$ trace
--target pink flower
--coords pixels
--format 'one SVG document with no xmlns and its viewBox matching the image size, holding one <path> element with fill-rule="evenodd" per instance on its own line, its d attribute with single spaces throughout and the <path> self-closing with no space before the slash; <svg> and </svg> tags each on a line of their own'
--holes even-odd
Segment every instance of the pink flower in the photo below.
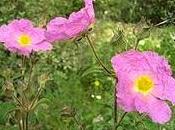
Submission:
<svg viewBox="0 0 175 130">
<path fill-rule="evenodd" d="M 171 110 L 166 101 L 167 100 L 171 101 L 174 105 L 175 101 L 175 80 L 172 76 L 172 72 L 170 67 L 168 64 L 167 60 L 159 56 L 156 53 L 147 51 L 148 52 L 140 52 L 136 51 L 132 50 L 134 51 L 125 52 L 121 54 L 117 55 L 112 58 L 112 64 L 118 78 L 117 91 L 117 102 L 120 107 L 127 112 L 136 111 L 140 112 L 141 113 L 146 113 L 153 121 L 161 124 L 165 123 L 169 121 L 171 117 Z"/>
<path fill-rule="evenodd" d="M 24 19 L 20 19 L 22 20 L 14 20 L 10 23 L 7 25 L 2 25 L 0 28 L 0 42 L 1 42 L 5 43 L 3 44 L 9 51 L 23 55 L 28 56 L 33 52 L 44 51 L 50 50 L 52 49 L 52 45 L 48 42 L 46 41 L 45 34 L 45 30 L 41 28 L 37 28 L 33 26 L 31 21 Z"/>
<path fill-rule="evenodd" d="M 92 0 L 85 0 L 85 7 L 81 9 L 81 10 L 77 12 L 73 12 L 69 17 L 68 19 L 63 17 L 57 17 L 52 20 L 48 23 L 47 28 L 46 36 L 48 40 L 49 41 L 53 42 L 58 40 L 67 40 L 77 36 L 86 31 L 87 31 L 91 24 L 93 24 L 95 21 L 95 17 Z"/>
</svg>

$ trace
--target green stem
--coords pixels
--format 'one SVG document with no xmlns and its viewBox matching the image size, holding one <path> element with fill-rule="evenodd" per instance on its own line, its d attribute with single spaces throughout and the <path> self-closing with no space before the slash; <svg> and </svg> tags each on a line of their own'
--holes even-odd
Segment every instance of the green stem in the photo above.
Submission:
<svg viewBox="0 0 175 130">
<path fill-rule="evenodd" d="M 23 130 L 23 126 L 21 120 L 23 119 L 20 119 L 18 123 L 19 125 L 19 130 Z"/>
<path fill-rule="evenodd" d="M 137 50 L 139 44 L 139 40 L 137 38 L 136 43 L 134 49 L 135 50 Z"/>
<path fill-rule="evenodd" d="M 114 87 L 114 105 L 113 103 L 114 107 L 114 112 L 113 110 L 114 114 L 113 112 L 114 116 L 113 115 L 114 119 L 114 123 L 113 130 L 115 130 L 116 126 L 116 123 L 118 119 L 118 114 L 117 103 L 117 99 L 116 92 L 117 94 L 116 84 Z"/>
<path fill-rule="evenodd" d="M 22 80 L 23 78 L 24 80 L 24 76 L 26 69 L 25 71 L 26 67 L 26 57 L 24 56 L 22 56 L 21 69 Z"/>
<path fill-rule="evenodd" d="M 82 125 L 79 121 L 74 115 L 73 118 L 75 122 L 79 128 L 80 130 L 84 130 L 83 126 Z"/>
<path fill-rule="evenodd" d="M 87 40 L 90 46 L 95 57 L 98 62 L 107 73 L 113 77 L 115 77 L 115 75 L 113 71 L 111 72 L 112 71 L 108 69 L 101 60 L 98 56 L 96 52 L 95 48 L 89 36 L 87 34 L 86 36 Z"/>
<path fill-rule="evenodd" d="M 116 130 L 118 129 L 118 128 L 121 124 L 121 123 L 126 115 L 127 113 L 126 111 L 122 116 L 118 122 L 117 127 L 116 125 Z"/>
<path fill-rule="evenodd" d="M 40 85 L 40 87 L 38 91 L 31 104 L 29 108 L 29 110 L 31 110 L 35 104 L 39 97 L 43 89 Z"/>
<path fill-rule="evenodd" d="M 25 122 L 26 130 L 30 129 L 27 127 L 29 127 L 28 124 L 29 112 L 26 112 L 26 114 L 25 119 L 26 117 Z"/>
<path fill-rule="evenodd" d="M 158 130 L 162 130 L 160 123 L 159 125 L 158 123 Z"/>
<path fill-rule="evenodd" d="M 29 112 L 28 111 L 24 111 L 22 112 L 21 113 L 21 119 L 22 123 L 21 121 L 22 125 L 21 123 L 22 127 L 22 130 L 28 130 L 28 122 Z M 19 129 L 21 130 L 21 128 Z"/>
<path fill-rule="evenodd" d="M 27 87 L 31 86 L 30 85 L 30 81 L 31 83 L 33 69 L 34 65 L 32 59 L 30 57 L 31 63 L 30 70 L 29 71 L 29 75 Z"/>
<path fill-rule="evenodd" d="M 165 24 L 169 22 L 171 20 L 167 20 L 163 21 L 153 26 L 156 27 L 157 27 Z"/>
<path fill-rule="evenodd" d="M 21 101 L 20 102 L 20 98 L 19 100 L 16 96 L 13 95 L 13 98 L 19 103 L 17 104 L 23 108 L 25 108 L 25 107 Z"/>
<path fill-rule="evenodd" d="M 26 130 L 25 123 L 25 113 L 22 112 L 22 120 L 23 130 Z"/>
<path fill-rule="evenodd" d="M 27 107 L 25 103 L 26 101 L 28 105 L 29 100 L 27 97 L 25 91 L 24 93 L 25 89 L 22 94 L 23 94 L 22 98 L 23 97 L 25 102 L 23 103 L 22 101 L 21 105 L 23 109 L 23 111 L 21 111 L 21 120 L 22 130 L 28 130 L 28 118 L 29 114 L 28 110 L 28 106 Z M 24 79 L 26 68 L 26 60 L 27 60 L 25 56 L 23 56 L 22 59 L 22 76 L 24 81 Z M 28 82 L 26 86 L 26 89 L 28 89 L 30 83 L 31 77 L 33 66 L 34 65 L 32 65 L 29 70 L 29 78 Z M 19 100 L 18 101 L 19 103 Z"/>
</svg>

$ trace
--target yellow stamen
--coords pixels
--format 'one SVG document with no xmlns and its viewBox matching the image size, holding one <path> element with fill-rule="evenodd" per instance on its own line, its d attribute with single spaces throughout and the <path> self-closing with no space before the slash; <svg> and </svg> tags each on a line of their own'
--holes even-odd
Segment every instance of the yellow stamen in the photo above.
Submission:
<svg viewBox="0 0 175 130">
<path fill-rule="evenodd" d="M 142 76 L 138 76 L 135 80 L 134 85 L 134 89 L 135 91 L 144 95 L 148 95 L 152 90 L 154 87 L 154 82 L 152 78 L 148 75 L 140 75 Z"/>
<path fill-rule="evenodd" d="M 19 46 L 26 47 L 28 46 L 31 45 L 32 40 L 30 36 L 26 34 L 23 34 L 19 36 L 17 41 L 19 41 L 17 42 L 21 45 Z"/>
</svg>

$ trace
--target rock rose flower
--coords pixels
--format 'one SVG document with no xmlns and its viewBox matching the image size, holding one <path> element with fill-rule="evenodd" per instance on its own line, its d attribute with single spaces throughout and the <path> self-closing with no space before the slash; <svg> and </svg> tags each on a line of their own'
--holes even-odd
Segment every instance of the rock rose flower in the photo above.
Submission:
<svg viewBox="0 0 175 130">
<path fill-rule="evenodd" d="M 18 20 L 14 20 L 10 23 L 7 25 L 2 25 L 0 28 L 0 40 L 7 49 L 12 52 L 17 53 L 21 55 L 29 56 L 32 52 L 45 51 L 52 49 L 52 45 L 48 42 L 46 41 L 45 34 L 45 29 L 39 28 L 33 26 L 31 21 L 25 19 L 22 19 Z"/>
<path fill-rule="evenodd" d="M 170 67 L 168 64 L 167 60 L 165 58 L 161 57 L 156 53 L 148 51 L 144 52 L 142 52 L 131 50 L 132 51 L 122 53 L 117 55 L 112 58 L 112 64 L 115 71 L 118 79 L 117 90 L 118 91 L 116 95 L 117 97 L 117 102 L 120 107 L 126 112 L 137 111 L 140 113 L 144 113 L 148 115 L 154 122 L 158 123 L 163 124 L 169 121 L 171 117 L 171 110 L 166 101 L 171 101 L 174 105 L 175 101 L 175 80 L 172 76 L 172 72 Z"/>
<path fill-rule="evenodd" d="M 82 33 L 88 30 L 91 25 L 95 22 L 95 17 L 93 5 L 93 0 L 84 0 L 85 2 L 85 7 L 81 9 L 81 10 L 77 12 L 73 12 L 68 18 L 61 17 L 57 17 L 53 19 L 48 23 L 47 28 L 46 36 L 48 40 L 52 42 L 62 40 L 67 40 L 75 37 L 80 35 Z"/>
</svg>

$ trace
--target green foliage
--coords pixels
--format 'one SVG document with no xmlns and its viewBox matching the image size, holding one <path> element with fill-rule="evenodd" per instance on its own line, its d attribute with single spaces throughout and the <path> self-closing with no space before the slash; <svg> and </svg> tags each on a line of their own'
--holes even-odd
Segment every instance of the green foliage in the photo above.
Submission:
<svg viewBox="0 0 175 130">
<path fill-rule="evenodd" d="M 113 109 L 113 90 L 115 83 L 114 79 L 111 78 L 104 72 L 95 59 L 85 39 L 84 39 L 55 44 L 54 51 L 44 54 L 40 54 L 37 56 L 38 62 L 34 70 L 35 76 L 31 82 L 36 83 L 37 78 L 42 79 L 43 73 L 49 75 L 49 79 L 46 83 L 46 86 L 42 95 L 44 104 L 37 107 L 35 113 L 30 118 L 30 124 L 35 124 L 31 127 L 35 130 L 37 129 L 44 130 L 76 130 L 80 127 L 86 127 L 87 130 L 110 130 L 113 125 L 113 119 L 112 115 Z M 126 24 L 113 21 L 117 20 L 129 22 L 139 21 L 142 16 L 152 20 L 152 22 L 157 22 L 166 17 L 174 11 L 174 1 L 170 0 L 165 1 L 151 0 L 147 1 L 135 0 L 96 0 L 95 5 L 96 12 L 98 19 L 95 27 L 90 36 L 94 42 L 95 47 L 101 59 L 106 65 L 108 68 L 112 68 L 110 63 L 111 57 L 120 52 L 133 48 L 138 38 L 139 40 L 139 44 L 138 48 L 141 50 L 153 50 L 169 59 L 169 60 L 174 72 L 175 72 L 175 43 L 172 37 L 174 33 L 174 26 L 159 28 L 148 29 L 141 23 L 138 27 L 138 24 Z M 72 12 L 78 10 L 82 5 L 82 0 L 0 0 L 0 23 L 2 24 L 15 18 L 28 18 L 32 20 L 37 24 L 43 24 L 51 18 L 55 16 L 66 16 Z M 0 67 L 1 71 L 0 76 L 0 130 L 16 130 L 14 113 L 11 113 L 11 117 L 7 118 L 4 117 L 5 113 L 14 108 L 14 105 L 10 96 L 11 89 L 7 81 L 12 78 L 14 84 L 18 84 L 17 80 L 21 79 L 21 76 L 19 72 L 21 61 L 21 57 L 11 54 L 0 46 Z M 141 130 L 145 128 L 149 130 L 158 130 L 158 126 L 150 121 L 147 117 L 142 117 L 137 113 L 129 113 L 124 119 L 119 130 L 126 130 L 130 129 L 135 130 Z M 168 130 L 174 130 L 175 119 L 169 123 L 161 127 Z M 136 28 L 138 29 L 138 33 L 133 33 Z M 122 112 L 120 109 L 119 116 L 121 117 Z"/>
<path fill-rule="evenodd" d="M 63 0 L 36 0 L 38 1 L 32 0 L 1 0 L 0 3 L 0 13 L 1 17 L 0 19 L 0 23 L 3 23 L 16 18 L 28 18 L 34 21 L 38 24 L 42 24 L 40 23 L 44 21 L 42 20 L 48 20 L 53 17 L 58 16 L 64 16 L 68 15 L 73 11 L 75 11 L 81 8 L 83 2 L 80 0 L 70 0 L 72 1 L 67 0 L 61 1 Z"/>
<path fill-rule="evenodd" d="M 158 23 L 165 19 L 171 19 L 174 15 L 175 5 L 175 1 L 173 0 L 144 0 L 146 1 L 140 0 L 96 0 L 97 12 L 98 16 L 101 18 L 109 18 L 113 20 L 117 20 L 127 22 L 125 23 L 132 22 L 136 22 L 140 21 L 141 18 L 144 17 L 149 21 L 150 19 L 151 23 Z"/>
<path fill-rule="evenodd" d="M 115 21 L 123 21 L 127 23 L 130 22 L 136 22 L 140 21 L 141 18 L 144 17 L 149 21 L 149 19 L 152 23 L 156 23 L 160 22 L 165 19 L 171 19 L 174 15 L 175 5 L 175 1 L 173 0 L 148 0 L 144 1 L 140 0 L 97 0 L 93 3 L 95 3 L 96 16 L 101 19 L 111 19 Z M 68 16 L 71 12 L 76 11 L 82 7 L 84 1 L 80 0 L 37 0 L 39 1 L 31 0 L 1 0 L 0 3 L 0 15 L 4 17 L 0 17 L 0 23 L 2 23 L 6 22 L 15 18 L 28 18 L 33 20 L 38 24 L 44 24 L 42 23 L 45 19 L 47 21 L 55 16 Z"/>
</svg>

